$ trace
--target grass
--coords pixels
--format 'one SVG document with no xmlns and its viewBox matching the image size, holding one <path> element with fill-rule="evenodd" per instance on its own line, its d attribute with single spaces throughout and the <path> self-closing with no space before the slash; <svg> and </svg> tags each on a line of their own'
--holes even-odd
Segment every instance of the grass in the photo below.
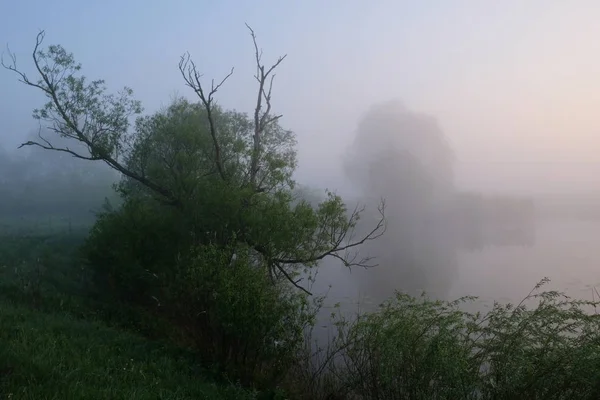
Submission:
<svg viewBox="0 0 600 400">
<path fill-rule="evenodd" d="M 70 316 L 37 312 L 21 306 L 0 303 L 0 393 L 4 398 L 40 400 L 45 399 L 218 399 L 252 399 L 256 396 L 232 384 L 217 383 L 213 380 L 201 378 L 209 374 L 198 367 L 192 356 L 181 350 L 169 348 L 157 342 L 152 342 L 132 334 L 106 327 L 100 323 L 78 320 Z"/>
<path fill-rule="evenodd" d="M 22 235 L 4 232 L 0 237 L 0 398 L 41 400 L 49 399 L 255 399 L 259 395 L 222 378 L 201 363 L 191 352 L 157 341 L 151 340 L 129 329 L 119 329 L 120 320 L 110 325 L 86 294 L 86 271 L 82 268 L 76 250 L 85 236 L 85 230 L 64 231 L 59 234 L 49 235 L 44 232 Z M 116 319 L 127 319 L 127 310 L 117 310 Z"/>
</svg>

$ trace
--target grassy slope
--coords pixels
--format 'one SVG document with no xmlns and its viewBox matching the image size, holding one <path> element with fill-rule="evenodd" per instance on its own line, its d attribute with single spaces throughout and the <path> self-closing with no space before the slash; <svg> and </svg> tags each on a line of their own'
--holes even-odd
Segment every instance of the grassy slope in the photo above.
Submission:
<svg viewBox="0 0 600 400">
<path fill-rule="evenodd" d="M 67 316 L 41 313 L 0 302 L 0 398 L 41 400 L 46 399 L 247 399 L 255 398 L 247 392 L 232 385 L 223 385 L 202 379 L 202 373 L 187 354 L 177 350 L 169 349 L 131 334 L 109 328 L 98 323 L 77 320 Z"/>
<path fill-rule="evenodd" d="M 231 384 L 207 378 L 214 375 L 202 369 L 189 353 L 153 342 L 133 333 L 109 327 L 105 324 L 76 317 L 91 317 L 95 314 L 81 293 L 80 271 L 74 251 L 85 236 L 79 231 L 72 235 L 30 236 L 0 235 L 0 398 L 41 400 L 54 399 L 255 399 L 250 393 Z M 23 285 L 30 279 L 35 279 L 35 259 L 43 263 L 41 311 L 34 311 L 30 306 L 30 295 Z"/>
</svg>

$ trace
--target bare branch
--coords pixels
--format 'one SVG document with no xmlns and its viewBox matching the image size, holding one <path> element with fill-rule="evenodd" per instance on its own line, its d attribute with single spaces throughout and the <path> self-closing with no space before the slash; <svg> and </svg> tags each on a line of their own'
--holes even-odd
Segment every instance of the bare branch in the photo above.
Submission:
<svg viewBox="0 0 600 400">
<path fill-rule="evenodd" d="M 313 294 L 305 288 L 298 284 L 299 282 L 298 280 L 294 280 L 285 270 L 280 263 L 275 262 L 273 264 L 279 272 L 281 272 L 284 276 L 293 286 L 309 295 Z"/>
<path fill-rule="evenodd" d="M 101 158 L 92 156 L 84 156 L 77 153 L 67 148 L 57 148 L 46 142 L 44 142 L 48 144 L 42 144 L 38 142 L 32 141 L 27 141 L 18 146 L 18 150 L 19 149 L 26 146 L 34 146 L 39 147 L 46 150 L 51 150 L 59 152 L 64 152 L 69 154 L 76 158 L 87 160 L 101 160 Z"/>
<path fill-rule="evenodd" d="M 367 234 L 359 240 L 348 243 L 350 244 L 342 245 L 343 241 L 348 237 L 348 231 L 344 231 L 339 234 L 335 241 L 335 245 L 328 250 L 315 255 L 303 258 L 273 258 L 274 262 L 282 264 L 307 264 L 319 261 L 329 256 L 339 259 L 343 262 L 345 266 L 359 266 L 364 268 L 368 268 L 376 266 L 368 262 L 374 258 L 370 257 L 364 258 L 355 262 L 356 256 L 351 259 L 340 255 L 340 253 L 357 247 L 365 243 L 376 239 L 380 237 L 384 234 L 386 229 L 385 208 L 385 202 L 383 199 L 378 208 L 380 219 L 374 228 Z M 350 219 L 351 221 L 357 218 L 359 211 L 355 210 Z"/>
<path fill-rule="evenodd" d="M 343 241 L 351 237 L 351 227 L 337 234 L 333 244 L 329 249 L 319 253 L 302 258 L 282 258 L 272 257 L 269 250 L 264 246 L 255 242 L 252 237 L 246 237 L 244 241 L 265 258 L 269 260 L 270 270 L 274 268 L 288 281 L 295 287 L 310 295 L 310 291 L 300 285 L 298 280 L 294 280 L 290 274 L 285 269 L 285 265 L 304 265 L 316 262 L 330 256 L 343 262 L 345 266 L 350 267 L 355 266 L 365 268 L 371 268 L 378 265 L 370 263 L 375 257 L 366 257 L 357 260 L 359 254 L 355 253 L 352 257 L 348 257 L 348 250 L 354 249 L 363 244 L 370 241 L 375 240 L 383 235 L 386 229 L 385 208 L 385 201 L 382 199 L 378 209 L 380 216 L 378 223 L 372 230 L 359 240 L 342 245 Z M 355 223 L 362 210 L 357 205 L 350 218 L 350 227 Z"/>
<path fill-rule="evenodd" d="M 200 80 L 202 76 L 198 71 L 196 65 L 191 59 L 189 52 L 180 57 L 179 70 L 187 86 L 193 89 L 201 101 L 207 113 L 207 117 L 209 124 L 209 129 L 213 143 L 215 155 L 215 162 L 217 170 L 222 179 L 226 179 L 222 158 L 220 144 L 218 139 L 217 128 L 214 120 L 212 104 L 214 100 L 213 96 L 225 82 L 234 72 L 233 66 L 230 71 L 216 86 L 214 79 L 211 82 L 211 91 L 206 95 Z"/>
<path fill-rule="evenodd" d="M 71 150 L 67 147 L 63 148 L 58 148 L 52 145 L 50 141 L 49 141 L 41 135 L 41 127 L 40 125 L 37 136 L 43 144 L 39 142 L 33 141 L 28 141 L 23 143 L 18 146 L 18 150 L 19 149 L 26 146 L 30 146 L 39 147 L 46 150 L 50 150 L 67 153 L 71 155 L 76 158 L 93 161 L 97 160 L 101 160 L 101 158 L 92 156 L 85 156 Z"/>
<path fill-rule="evenodd" d="M 249 29 L 253 42 L 255 50 L 255 59 L 257 71 L 255 77 L 259 84 L 259 86 L 254 114 L 254 124 L 253 151 L 251 159 L 250 174 L 250 181 L 252 186 L 256 188 L 256 177 L 260 169 L 261 147 L 261 138 L 264 131 L 268 125 L 278 120 L 282 115 L 270 116 L 271 108 L 271 96 L 273 81 L 275 75 L 270 76 L 273 71 L 283 62 L 287 55 L 280 56 L 276 62 L 267 70 L 262 62 L 262 50 L 259 50 L 254 30 L 246 23 L 246 27 Z M 266 105 L 266 111 L 261 114 L 263 103 L 263 99 Z M 266 82 L 270 75 L 268 92 L 265 89 Z"/>
<path fill-rule="evenodd" d="M 19 76 L 19 82 L 23 83 L 27 85 L 41 90 L 48 95 L 51 95 L 49 88 L 41 85 L 41 84 L 30 81 L 24 72 L 18 70 L 16 60 L 16 54 L 12 53 L 8 45 L 7 46 L 7 52 L 11 60 L 10 64 L 6 64 L 4 60 L 4 51 L 0 57 L 0 64 L 4 68 L 15 73 Z M 39 63 L 37 59 L 37 55 L 39 48 L 43 41 L 45 36 L 45 31 L 41 30 L 36 37 L 36 43 L 33 50 L 32 55 L 36 68 L 40 72 Z"/>
</svg>

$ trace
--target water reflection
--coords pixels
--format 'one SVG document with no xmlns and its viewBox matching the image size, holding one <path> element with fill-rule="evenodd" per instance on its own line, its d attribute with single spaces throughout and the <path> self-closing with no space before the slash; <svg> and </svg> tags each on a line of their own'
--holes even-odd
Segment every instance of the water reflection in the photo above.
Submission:
<svg viewBox="0 0 600 400">
<path fill-rule="evenodd" d="M 534 280 L 523 280 L 522 276 L 514 275 L 508 279 L 527 282 L 527 287 L 517 290 L 516 296 L 509 296 L 508 291 L 490 292 L 476 290 L 502 283 L 485 273 L 510 275 L 510 271 L 503 263 L 526 266 L 533 254 L 547 251 L 547 243 L 536 244 L 536 222 L 532 202 L 517 198 L 476 196 L 458 196 L 456 202 L 447 202 L 448 206 L 419 212 L 417 208 L 388 206 L 388 230 L 384 236 L 363 246 L 362 252 L 378 257 L 379 266 L 371 269 L 354 268 L 350 270 L 334 260 L 327 260 L 321 265 L 316 283 L 313 290 L 315 294 L 327 294 L 328 298 L 319 318 L 319 325 L 323 331 L 316 336 L 326 337 L 333 305 L 340 302 L 340 310 L 346 317 L 351 317 L 359 311 L 374 311 L 378 304 L 391 297 L 396 289 L 414 295 L 418 295 L 425 291 L 431 298 L 452 299 L 465 295 L 476 295 L 481 297 L 479 301 L 470 306 L 471 310 L 484 309 L 494 301 L 513 301 L 527 294 L 533 285 L 549 272 L 538 270 Z M 470 204 L 458 204 L 466 198 Z M 372 218 L 364 218 L 365 227 Z M 541 237 L 547 241 L 547 233 Z"/>
</svg>

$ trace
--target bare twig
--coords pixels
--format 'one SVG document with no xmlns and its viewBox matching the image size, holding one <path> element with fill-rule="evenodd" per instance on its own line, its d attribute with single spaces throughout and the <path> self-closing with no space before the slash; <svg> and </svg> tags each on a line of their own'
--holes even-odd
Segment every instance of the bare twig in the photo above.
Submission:
<svg viewBox="0 0 600 400">
<path fill-rule="evenodd" d="M 29 80 L 25 73 L 17 69 L 17 63 L 16 54 L 12 53 L 12 52 L 7 44 L 7 53 L 11 60 L 10 64 L 6 64 L 4 60 L 4 51 L 0 57 L 0 65 L 6 69 L 15 73 L 19 76 L 19 82 L 38 89 L 42 91 L 48 96 L 52 97 L 51 88 L 42 84 L 41 82 L 37 83 Z M 45 36 L 45 31 L 41 30 L 36 37 L 36 43 L 32 55 L 36 68 L 41 75 L 43 79 L 48 85 L 49 81 L 45 79 L 45 74 L 42 74 L 37 55 L 39 48 L 43 41 Z"/>
<path fill-rule="evenodd" d="M 207 113 L 207 117 L 215 154 L 215 163 L 219 174 L 224 181 L 226 178 L 222 157 L 220 144 L 218 138 L 217 127 L 214 120 L 213 109 L 214 95 L 225 82 L 234 72 L 233 66 L 230 71 L 216 86 L 214 79 L 211 82 L 211 88 L 207 95 L 199 79 L 203 76 L 198 71 L 196 65 L 191 59 L 189 52 L 180 57 L 179 69 L 182 76 L 188 86 L 193 89 L 201 101 Z"/>
<path fill-rule="evenodd" d="M 257 71 L 255 77 L 259 84 L 255 109 L 254 114 L 254 124 L 253 151 L 251 159 L 250 174 L 250 181 L 252 186 L 256 188 L 256 177 L 260 169 L 261 147 L 261 137 L 267 126 L 281 118 L 282 115 L 271 116 L 271 97 L 273 82 L 275 74 L 271 74 L 283 61 L 288 55 L 280 56 L 276 62 L 267 70 L 261 60 L 262 56 L 262 50 L 259 50 L 255 33 L 251 27 L 246 22 L 246 27 L 249 29 L 253 42 L 255 50 L 255 59 Z M 266 105 L 266 111 L 261 114 L 263 103 L 263 99 Z M 264 89 L 268 79 L 269 81 L 268 90 Z"/>
<path fill-rule="evenodd" d="M 299 280 L 294 280 L 285 270 L 282 266 L 282 265 L 276 262 L 272 264 L 280 273 L 284 275 L 284 276 L 293 286 L 309 295 L 313 294 L 305 288 L 303 286 L 299 285 Z"/>
<path fill-rule="evenodd" d="M 46 150 L 50 150 L 67 153 L 71 155 L 76 158 L 93 161 L 97 160 L 101 160 L 103 158 L 96 156 L 85 156 L 78 153 L 72 150 L 67 147 L 63 148 L 58 148 L 52 145 L 50 141 L 49 141 L 41 135 L 41 124 L 37 135 L 42 143 L 34 141 L 28 141 L 23 143 L 18 146 L 18 150 L 19 149 L 26 146 L 30 146 L 39 147 Z"/>
<path fill-rule="evenodd" d="M 303 258 L 274 258 L 273 261 L 282 264 L 306 264 L 321 260 L 329 256 L 342 260 L 346 266 L 358 266 L 367 268 L 376 266 L 368 263 L 373 257 L 364 258 L 357 262 L 353 260 L 349 260 L 338 253 L 340 253 L 359 246 L 365 243 L 376 239 L 380 237 L 384 234 L 386 229 L 385 210 L 385 203 L 383 199 L 378 209 L 381 218 L 373 229 L 359 240 L 350 243 L 346 245 L 341 244 L 348 235 L 348 231 L 344 231 L 340 233 L 336 241 L 336 245 L 332 246 L 332 248 L 319 254 Z M 358 211 L 354 211 L 353 215 L 358 215 Z"/>
<path fill-rule="evenodd" d="M 285 265 L 304 265 L 316 262 L 330 256 L 343 262 L 345 266 L 349 267 L 356 266 L 364 268 L 369 268 L 377 266 L 377 264 L 370 264 L 374 257 L 367 257 L 357 260 L 356 252 L 352 257 L 348 257 L 347 251 L 357 247 L 369 241 L 375 240 L 384 234 L 386 229 L 385 210 L 385 203 L 383 199 L 378 209 L 381 216 L 376 226 L 368 233 L 359 240 L 351 242 L 345 245 L 341 244 L 349 238 L 349 230 L 345 229 L 337 233 L 332 243 L 327 250 L 302 258 L 297 258 L 273 257 L 268 249 L 264 246 L 254 242 L 252 238 L 247 237 L 246 242 L 260 254 L 265 258 L 269 260 L 269 268 L 274 269 L 278 272 L 295 287 L 310 295 L 311 292 L 299 284 L 300 280 L 294 280 L 290 274 L 285 270 Z M 355 220 L 362 209 L 357 207 L 350 218 L 351 221 Z M 347 253 L 343 255 L 339 253 Z"/>
</svg>

